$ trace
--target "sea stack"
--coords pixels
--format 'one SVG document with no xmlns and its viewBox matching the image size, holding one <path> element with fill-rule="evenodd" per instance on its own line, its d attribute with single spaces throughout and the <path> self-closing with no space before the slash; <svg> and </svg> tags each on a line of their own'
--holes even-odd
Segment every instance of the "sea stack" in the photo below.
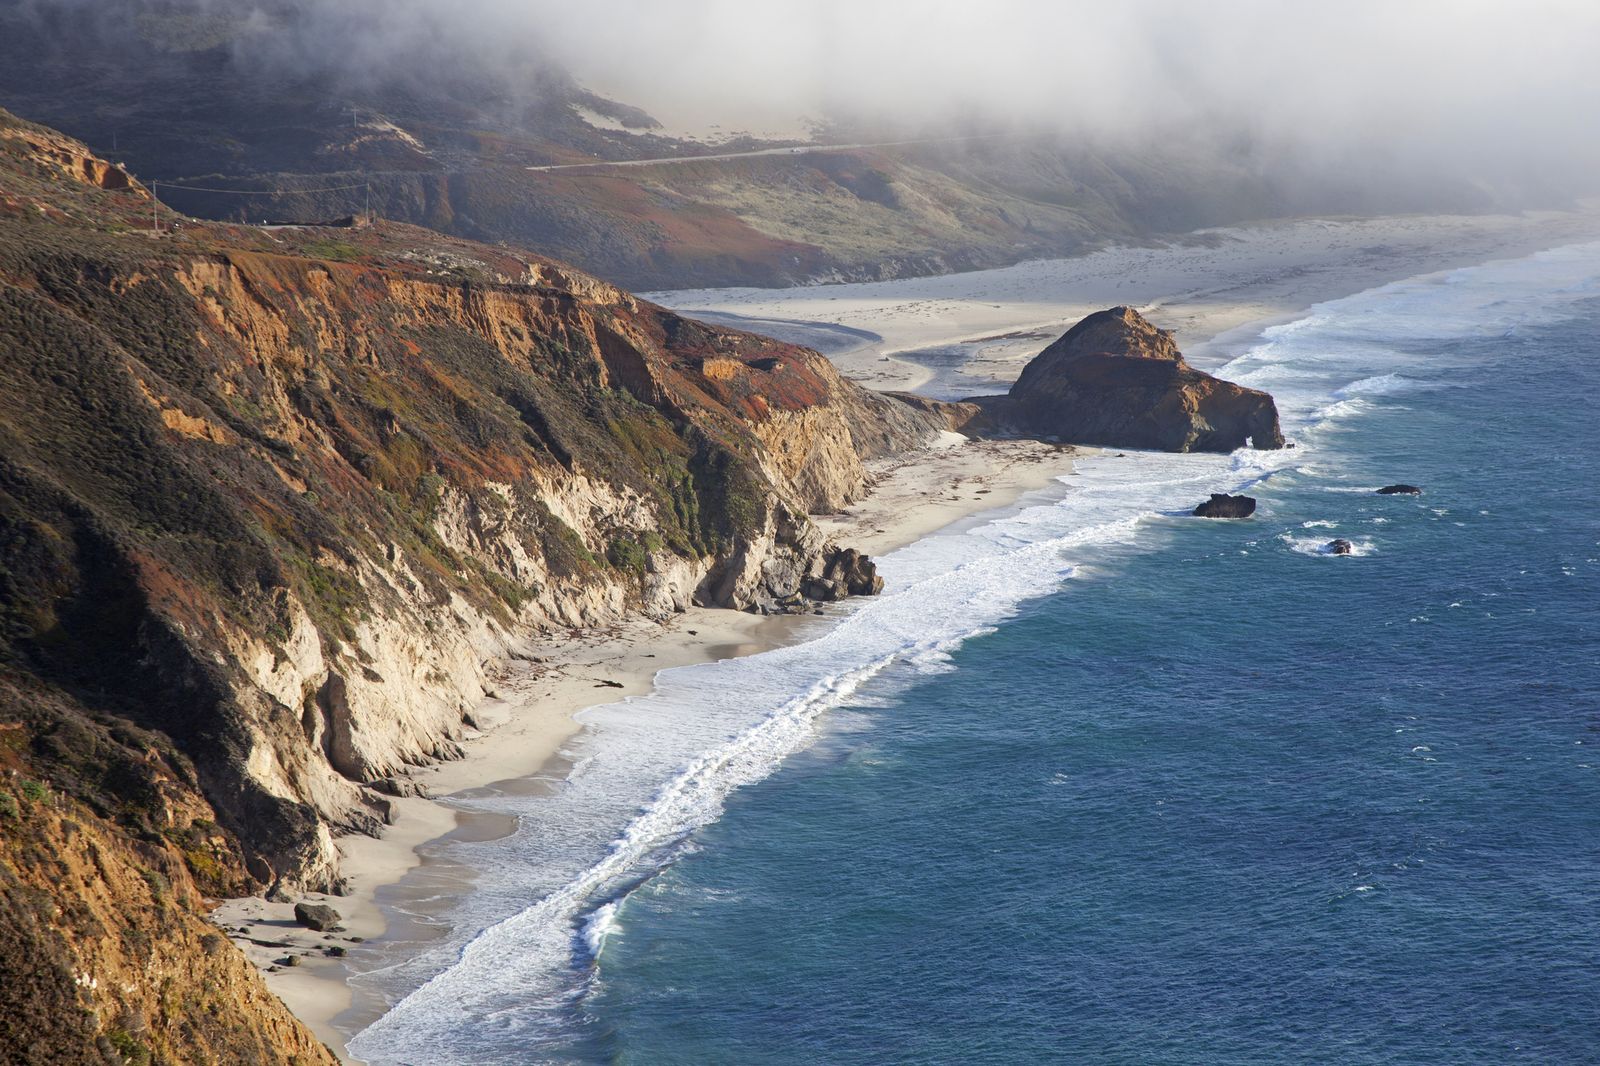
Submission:
<svg viewBox="0 0 1600 1066">
<path fill-rule="evenodd" d="M 1249 444 L 1265 450 L 1285 447 L 1275 403 L 1270 395 L 1215 378 L 1186 364 L 1169 331 L 1155 327 L 1130 307 L 1116 307 L 1089 315 L 1038 355 L 1025 368 L 1007 396 L 976 401 L 1021 432 L 1073 442 L 1180 452 L 1228 452 Z"/>
<path fill-rule="evenodd" d="M 1234 495 L 1219 493 L 1213 493 L 1210 498 L 1195 507 L 1192 514 L 1198 517 L 1220 519 L 1238 519 L 1247 518 L 1254 514 L 1258 503 L 1254 498 L 1244 495 Z"/>
</svg>

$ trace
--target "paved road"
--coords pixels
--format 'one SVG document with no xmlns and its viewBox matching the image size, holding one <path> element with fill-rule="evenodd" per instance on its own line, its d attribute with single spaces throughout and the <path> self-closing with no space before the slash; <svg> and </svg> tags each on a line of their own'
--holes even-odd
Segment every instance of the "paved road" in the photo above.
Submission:
<svg viewBox="0 0 1600 1066">
<path fill-rule="evenodd" d="M 950 143 L 986 139 L 996 134 L 968 137 L 934 138 L 853 144 L 819 145 L 806 145 L 729 153 L 616 161 L 597 160 L 593 162 L 526 167 L 529 171 L 544 172 L 586 168 L 632 168 L 681 163 L 692 163 L 756 157 L 812 154 L 863 149 L 939 143 Z"/>
</svg>

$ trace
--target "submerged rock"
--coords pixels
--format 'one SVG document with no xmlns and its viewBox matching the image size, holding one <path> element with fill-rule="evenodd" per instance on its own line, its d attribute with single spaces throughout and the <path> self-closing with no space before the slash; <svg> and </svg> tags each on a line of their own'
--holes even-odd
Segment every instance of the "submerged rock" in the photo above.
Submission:
<svg viewBox="0 0 1600 1066">
<path fill-rule="evenodd" d="M 1349 540 L 1341 538 L 1336 538 L 1325 545 L 1323 550 L 1326 554 L 1337 555 L 1350 555 L 1353 551 L 1353 544 Z"/>
<path fill-rule="evenodd" d="M 327 905 L 302 902 L 295 905 L 294 914 L 296 921 L 300 924 L 317 931 L 324 932 L 337 930 L 340 926 L 341 917 L 335 909 Z"/>
<path fill-rule="evenodd" d="M 1249 445 L 1266 450 L 1285 447 L 1275 403 L 1269 394 L 1224 381 L 1188 366 L 1168 331 L 1158 329 L 1129 307 L 1119 307 L 1090 314 L 1038 355 L 1025 368 L 1007 396 L 974 399 L 993 423 L 1012 431 L 1075 443 L 1138 447 L 1177 452 L 1200 451 L 1227 452 Z"/>
<path fill-rule="evenodd" d="M 1204 518 L 1239 519 L 1250 517 L 1256 509 L 1257 502 L 1254 498 L 1242 495 L 1219 494 L 1212 494 L 1209 500 L 1201 503 L 1192 511 L 1193 515 Z"/>
<path fill-rule="evenodd" d="M 1385 486 L 1377 490 L 1377 494 L 1386 495 L 1406 494 L 1411 495 L 1420 495 L 1423 491 L 1418 487 L 1402 483 Z"/>
</svg>

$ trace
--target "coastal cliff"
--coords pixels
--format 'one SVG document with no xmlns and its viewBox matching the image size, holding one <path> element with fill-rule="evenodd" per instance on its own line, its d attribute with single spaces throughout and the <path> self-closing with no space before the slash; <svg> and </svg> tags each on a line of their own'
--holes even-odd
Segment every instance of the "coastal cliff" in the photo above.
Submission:
<svg viewBox="0 0 1600 1066">
<path fill-rule="evenodd" d="M 1155 327 L 1130 307 L 1117 307 L 1088 315 L 1029 362 L 1006 396 L 976 397 L 960 405 L 942 405 L 947 419 L 972 432 L 1010 432 L 1078 443 L 1172 451 L 1230 451 L 1249 445 L 1263 449 L 1283 448 L 1285 442 L 1272 396 L 1213 377 L 1188 365 L 1168 332 Z"/>
<path fill-rule="evenodd" d="M 858 499 L 867 484 L 863 460 L 920 445 L 936 432 L 937 417 L 845 382 L 824 358 L 805 349 L 684 319 L 556 262 L 403 226 L 259 228 L 190 223 L 157 208 L 135 180 L 66 137 L 0 113 L 0 717 L 13 774 L 43 799 L 8 805 L 34 852 L 8 837 L 3 898 L 20 922 L 8 955 L 38 957 L 53 976 L 31 1005 L 71 1013 L 70 1024 L 119 1051 L 127 1040 L 178 1061 L 320 1061 L 321 1051 L 274 1001 L 255 1005 L 253 977 L 229 944 L 213 945 L 196 917 L 207 894 L 339 888 L 337 834 L 381 832 L 392 806 L 373 785 L 433 760 L 452 758 L 499 661 L 531 637 L 638 616 L 665 617 L 691 603 L 756 610 L 875 588 L 870 562 L 825 540 L 806 515 Z M 227 990 L 206 1010 L 247 1035 L 284 1029 L 252 1051 L 185 1032 L 177 998 L 220 980 Z M 137 936 L 105 917 L 121 913 L 164 944 L 139 971 Z M 31 853 L 65 865 L 49 904 Z M 35 1036 L 6 1029 L 9 1052 Z M 76 935 L 71 914 L 100 931 Z"/>
</svg>

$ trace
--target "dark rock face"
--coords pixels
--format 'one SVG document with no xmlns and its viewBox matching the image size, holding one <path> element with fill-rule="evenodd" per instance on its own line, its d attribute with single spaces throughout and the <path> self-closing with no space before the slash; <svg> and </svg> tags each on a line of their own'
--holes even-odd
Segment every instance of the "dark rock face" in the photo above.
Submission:
<svg viewBox="0 0 1600 1066">
<path fill-rule="evenodd" d="M 341 916 L 335 909 L 326 905 L 301 902 L 295 905 L 294 914 L 297 922 L 307 927 L 320 932 L 333 931 L 340 927 Z"/>
<path fill-rule="evenodd" d="M 1130 307 L 1116 307 L 1086 317 L 1029 363 L 1007 396 L 973 399 L 995 425 L 1024 434 L 1055 437 L 1067 442 L 1146 448 L 1175 452 L 1198 451 L 1228 452 L 1248 444 L 1268 450 L 1285 447 L 1274 400 L 1268 394 L 1223 381 L 1188 366 L 1167 331 L 1156 328 Z"/>
<path fill-rule="evenodd" d="M 1348 540 L 1341 538 L 1336 538 L 1325 545 L 1324 550 L 1327 554 L 1336 555 L 1350 555 L 1353 551 L 1353 544 Z"/>
<path fill-rule="evenodd" d="M 830 556 L 820 576 L 808 578 L 803 589 L 805 597 L 820 602 L 828 602 L 858 595 L 878 595 L 884 588 L 884 579 L 876 574 L 875 564 L 865 555 L 853 549 L 842 549 Z"/>
<path fill-rule="evenodd" d="M 1399 494 L 1412 495 L 1420 495 L 1423 491 L 1418 487 L 1401 483 L 1386 486 L 1377 490 L 1377 494 L 1384 495 L 1395 495 Z"/>
<path fill-rule="evenodd" d="M 1255 511 L 1258 502 L 1254 498 L 1242 495 L 1212 494 L 1209 500 L 1201 503 L 1192 511 L 1193 515 L 1204 518 L 1237 519 L 1250 517 Z"/>
</svg>

